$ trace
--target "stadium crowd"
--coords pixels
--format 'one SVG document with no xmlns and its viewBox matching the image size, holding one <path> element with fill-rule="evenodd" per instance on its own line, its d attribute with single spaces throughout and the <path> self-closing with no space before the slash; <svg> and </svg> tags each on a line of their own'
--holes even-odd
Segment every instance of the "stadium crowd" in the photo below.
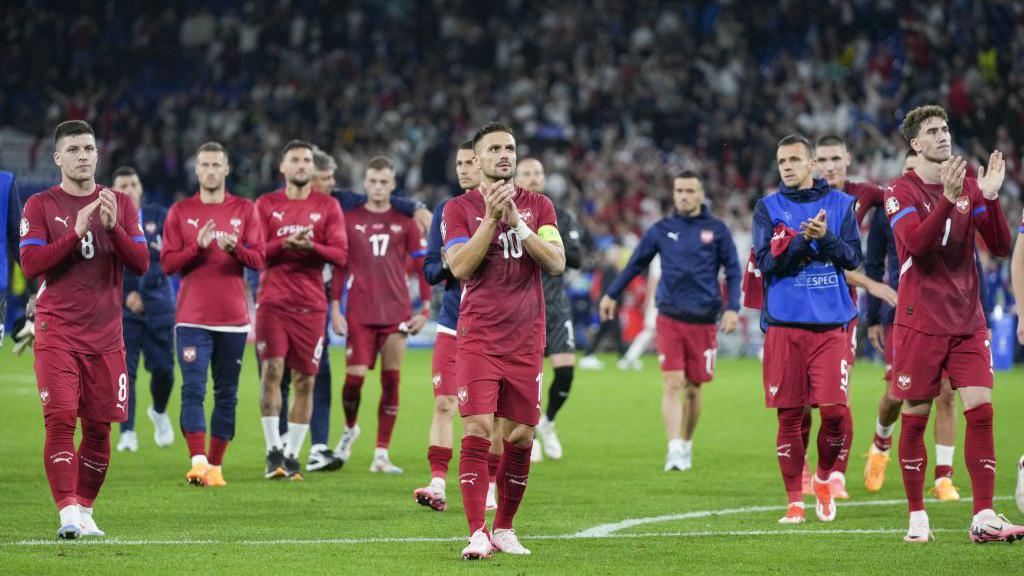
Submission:
<svg viewBox="0 0 1024 576">
<path fill-rule="evenodd" d="M 383 152 L 396 160 L 403 191 L 435 205 L 453 185 L 449 157 L 474 126 L 492 118 L 506 116 L 553 174 L 548 183 L 552 196 L 577 211 L 592 235 L 635 236 L 660 216 L 670 199 L 670 174 L 694 168 L 704 176 L 713 211 L 742 236 L 748 233 L 753 201 L 778 184 L 772 153 L 781 133 L 842 134 L 854 154 L 853 180 L 887 181 L 899 172 L 904 146 L 895 130 L 906 110 L 927 101 L 945 105 L 964 154 L 982 159 L 993 145 L 1006 153 L 1009 171 L 1004 197 L 1018 207 L 1024 106 L 1024 8 L 1012 2 L 948 1 L 931 2 L 794 1 L 749 9 L 739 2 L 583 1 L 548 4 L 509 2 L 497 6 L 463 1 L 350 3 L 342 9 L 324 0 L 249 2 L 240 10 L 225 2 L 122 2 L 87 2 L 71 13 L 36 3 L 12 3 L 2 8 L 8 28 L 0 77 L 0 125 L 46 138 L 59 119 L 91 121 L 103 141 L 102 182 L 116 165 L 133 164 L 143 176 L 150 198 L 166 204 L 195 190 L 192 150 L 209 138 L 231 143 L 233 167 L 231 190 L 250 197 L 276 187 L 276 156 L 285 141 L 300 135 L 317 143 L 341 161 L 343 183 L 353 184 L 367 158 Z"/>
</svg>

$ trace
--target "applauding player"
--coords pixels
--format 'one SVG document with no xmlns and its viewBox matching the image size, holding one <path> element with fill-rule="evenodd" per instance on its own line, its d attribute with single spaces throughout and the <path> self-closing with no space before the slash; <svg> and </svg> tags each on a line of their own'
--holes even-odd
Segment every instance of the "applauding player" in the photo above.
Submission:
<svg viewBox="0 0 1024 576">
<path fill-rule="evenodd" d="M 992 510 L 996 464 L 993 431 L 991 350 L 979 297 L 979 280 L 973 257 L 976 231 L 980 234 L 994 256 L 1005 257 L 1010 251 L 1010 233 L 997 196 L 1006 172 L 1002 154 L 996 150 L 989 158 L 988 169 L 979 168 L 978 178 L 966 177 L 967 161 L 952 155 L 952 143 L 945 110 L 931 104 L 909 111 L 901 126 L 901 134 L 919 155 L 915 169 L 895 180 L 885 195 L 885 210 L 895 237 L 901 273 L 893 335 L 894 397 L 903 400 L 902 423 L 899 442 L 899 460 L 910 512 L 909 528 L 905 541 L 926 542 L 932 537 L 922 495 L 928 460 L 923 438 L 933 401 L 940 394 L 941 372 L 944 368 L 963 406 L 966 423 L 964 455 L 972 486 L 974 515 L 969 534 L 973 542 L 1024 539 L 1024 527 L 1014 525 Z"/>
<path fill-rule="evenodd" d="M 543 393 L 543 352 L 545 345 L 545 320 L 541 270 L 558 275 L 564 270 L 565 260 L 552 202 L 546 197 L 513 186 L 517 155 L 515 137 L 505 124 L 493 122 L 480 129 L 472 141 L 482 171 L 481 188 L 452 199 L 445 208 L 442 227 L 445 255 L 453 275 L 465 283 L 457 331 L 456 390 L 464 431 L 460 462 L 460 482 L 470 535 L 469 545 L 461 552 L 464 559 L 488 558 L 493 549 L 514 554 L 528 554 L 511 527 L 528 482 L 534 428 L 540 419 L 540 404 Z M 495 417 L 505 418 L 502 432 L 504 451 L 497 472 L 499 498 L 493 535 L 488 534 L 485 519 L 489 449 Z"/>
<path fill-rule="evenodd" d="M 26 277 L 43 279 L 36 305 L 35 373 L 45 423 L 44 467 L 60 517 L 59 538 L 104 535 L 93 520 L 93 504 L 106 477 L 110 453 L 110 422 L 126 420 L 129 394 L 122 328 L 122 268 L 140 276 L 146 272 L 150 259 L 136 209 L 127 195 L 95 184 L 98 153 L 93 130 L 87 123 L 75 120 L 61 123 L 56 129 L 54 159 L 61 172 L 61 183 L 28 199 L 20 226 L 20 258 Z M 78 418 L 82 420 L 82 438 L 77 450 L 74 441 Z"/>
<path fill-rule="evenodd" d="M 264 231 L 252 202 L 228 193 L 225 182 L 230 169 L 227 150 L 218 142 L 208 142 L 198 147 L 195 170 L 199 185 L 198 193 L 175 204 L 170 209 L 165 226 L 161 263 L 166 273 L 181 275 L 175 331 L 176 350 L 182 377 L 182 404 L 180 424 L 191 458 L 191 467 L 185 476 L 188 482 L 197 486 L 225 486 L 222 464 L 227 445 L 234 436 L 239 374 L 250 323 L 244 281 L 244 269 L 262 269 L 264 262 Z M 204 405 L 208 370 L 212 372 L 214 397 L 208 452 L 206 446 L 206 419 Z"/>
<path fill-rule="evenodd" d="M 313 193 L 312 178 L 314 169 L 312 144 L 294 139 L 284 147 L 280 169 L 286 180 L 285 188 L 258 198 L 256 205 L 266 239 L 266 267 L 261 276 L 257 304 L 256 332 L 257 352 L 262 368 L 260 406 L 267 453 L 265 477 L 302 480 L 298 459 L 309 425 L 312 409 L 312 391 L 324 345 L 324 327 L 326 320 L 327 305 L 322 270 L 326 263 L 344 267 L 347 257 L 347 243 L 342 212 L 336 201 L 326 194 Z M 280 384 L 285 367 L 290 368 L 295 397 L 289 414 L 287 450 L 285 454 L 279 430 L 281 395 Z"/>
</svg>

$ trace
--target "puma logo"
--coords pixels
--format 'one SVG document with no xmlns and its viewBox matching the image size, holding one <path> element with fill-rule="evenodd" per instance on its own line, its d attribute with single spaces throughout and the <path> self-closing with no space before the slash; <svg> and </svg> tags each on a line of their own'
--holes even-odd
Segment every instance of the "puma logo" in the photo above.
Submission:
<svg viewBox="0 0 1024 576">
<path fill-rule="evenodd" d="M 59 222 L 63 224 L 67 229 L 68 226 L 68 221 L 70 217 L 66 217 L 62 218 L 54 216 L 54 220 Z"/>
<path fill-rule="evenodd" d="M 366 226 L 364 225 L 357 224 L 353 226 L 357 231 L 365 233 L 366 231 Z"/>
<path fill-rule="evenodd" d="M 71 452 L 65 450 L 50 456 L 51 463 L 55 464 L 60 463 L 64 463 L 70 465 L 72 464 L 72 460 L 75 455 Z"/>
<path fill-rule="evenodd" d="M 521 481 L 511 478 L 509 480 L 510 483 L 522 486 L 526 487 L 527 483 L 525 481 Z"/>
<path fill-rule="evenodd" d="M 116 402 L 116 407 L 121 410 L 124 411 L 126 410 L 124 403 L 122 403 L 118 402 L 117 404 Z"/>
<path fill-rule="evenodd" d="M 483 220 L 483 218 L 481 217 L 475 217 L 476 221 L 482 222 Z"/>
<path fill-rule="evenodd" d="M 460 484 L 467 484 L 471 486 L 475 486 L 475 481 L 477 478 L 477 473 L 468 473 L 460 476 Z"/>
<path fill-rule="evenodd" d="M 921 472 L 921 466 L 922 464 L 923 463 L 919 462 L 915 464 L 904 464 L 904 469 L 919 472 Z"/>
<path fill-rule="evenodd" d="M 994 474 L 995 472 L 995 468 L 994 466 L 989 464 L 986 464 L 982 467 L 992 470 Z"/>
<path fill-rule="evenodd" d="M 271 216 L 279 220 L 283 221 L 283 217 L 284 213 L 283 211 L 277 212 L 279 211 L 273 211 Z"/>
<path fill-rule="evenodd" d="M 199 222 L 199 218 L 192 219 L 194 218 L 189 218 L 185 221 L 189 224 L 198 229 Z"/>
<path fill-rule="evenodd" d="M 674 232 L 669 232 L 668 231 L 667 236 L 674 241 L 678 241 L 678 233 Z"/>
<path fill-rule="evenodd" d="M 792 448 L 791 444 L 784 444 L 786 445 L 781 445 L 777 447 L 777 456 L 780 457 L 791 458 L 791 448 Z"/>
</svg>

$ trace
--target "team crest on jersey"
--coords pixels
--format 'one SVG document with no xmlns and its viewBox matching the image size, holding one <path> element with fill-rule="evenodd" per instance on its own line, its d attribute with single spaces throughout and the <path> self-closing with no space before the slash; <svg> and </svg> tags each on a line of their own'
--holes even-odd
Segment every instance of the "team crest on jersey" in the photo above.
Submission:
<svg viewBox="0 0 1024 576">
<path fill-rule="evenodd" d="M 41 403 L 44 407 L 49 403 L 50 395 L 47 388 L 40 391 L 40 397 Z"/>
<path fill-rule="evenodd" d="M 532 218 L 532 210 L 528 209 L 518 211 L 518 215 L 523 222 L 529 223 Z"/>
<path fill-rule="evenodd" d="M 442 377 L 440 373 L 435 373 L 432 378 L 432 382 L 433 386 L 435 389 L 439 388 L 439 387 L 441 383 Z"/>
<path fill-rule="evenodd" d="M 969 211 L 970 207 L 970 199 L 966 196 L 961 196 L 956 203 L 956 208 L 960 213 L 965 214 Z"/>
<path fill-rule="evenodd" d="M 20 225 L 20 236 L 23 237 L 29 233 L 30 229 L 30 224 L 27 218 L 22 218 Z"/>
<path fill-rule="evenodd" d="M 890 197 L 886 200 L 885 205 L 886 213 L 891 216 L 898 212 L 900 209 L 900 205 L 898 201 L 895 197 Z"/>
<path fill-rule="evenodd" d="M 154 234 L 157 230 L 157 226 L 155 222 L 146 222 L 145 225 L 145 231 L 150 234 Z"/>
<path fill-rule="evenodd" d="M 267 345 L 265 341 L 258 341 L 256 344 L 256 350 L 258 355 L 262 357 L 266 351 Z"/>
<path fill-rule="evenodd" d="M 395 233 L 399 233 L 402 231 L 402 227 L 400 225 L 392 224 L 390 227 L 391 232 Z"/>
<path fill-rule="evenodd" d="M 897 375 L 897 379 L 896 381 L 897 387 L 901 390 L 906 390 L 910 389 L 912 381 L 910 375 L 901 373 Z"/>
<path fill-rule="evenodd" d="M 237 218 L 232 218 L 230 221 L 231 226 L 235 229 L 236 233 L 238 229 L 239 229 L 242 222 L 241 219 Z"/>
<path fill-rule="evenodd" d="M 714 230 L 702 230 L 700 237 L 702 244 L 711 244 L 714 240 Z"/>
<path fill-rule="evenodd" d="M 463 387 L 459 387 L 457 391 L 457 399 L 460 406 L 464 406 L 468 400 L 468 392 L 467 388 Z"/>
<path fill-rule="evenodd" d="M 769 385 L 768 390 L 770 394 L 773 398 L 775 397 L 779 389 L 779 385 Z"/>
<path fill-rule="evenodd" d="M 314 222 L 314 223 L 318 222 L 321 218 L 321 214 L 318 212 L 314 212 L 309 215 L 310 221 Z"/>
<path fill-rule="evenodd" d="M 197 354 L 196 347 L 193 346 L 183 347 L 182 354 L 183 361 L 190 363 L 195 362 Z"/>
</svg>

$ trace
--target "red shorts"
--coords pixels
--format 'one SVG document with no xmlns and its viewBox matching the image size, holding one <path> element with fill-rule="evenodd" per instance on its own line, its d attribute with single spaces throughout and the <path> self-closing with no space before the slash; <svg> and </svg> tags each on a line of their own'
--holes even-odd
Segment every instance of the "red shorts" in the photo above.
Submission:
<svg viewBox="0 0 1024 576">
<path fill-rule="evenodd" d="M 828 404 L 848 405 L 848 359 L 849 348 L 845 326 L 822 332 L 817 332 L 793 327 L 769 326 L 765 337 L 763 371 L 766 405 L 775 408 L 790 408 Z"/>
<path fill-rule="evenodd" d="M 346 362 L 347 366 L 366 366 L 372 370 L 375 366 L 377 357 L 389 335 L 396 333 L 402 334 L 398 324 L 390 325 L 368 325 L 352 322 L 348 327 Z"/>
<path fill-rule="evenodd" d="M 129 388 L 124 350 L 100 354 L 90 354 L 68 351 L 56 348 L 37 348 L 35 350 L 35 371 L 39 394 L 44 414 L 69 410 L 76 411 L 79 417 L 99 422 L 125 422 L 127 418 Z"/>
<path fill-rule="evenodd" d="M 534 426 L 539 422 L 543 389 L 543 351 L 532 354 L 501 356 L 467 352 L 460 348 L 456 355 L 455 369 L 456 391 L 461 416 L 492 414 L 522 424 Z"/>
<path fill-rule="evenodd" d="M 855 317 L 847 324 L 847 336 L 848 344 L 847 357 L 848 366 L 852 367 L 855 364 L 857 347 L 857 331 L 859 319 Z"/>
<path fill-rule="evenodd" d="M 885 352 L 884 356 L 885 360 L 885 368 L 884 379 L 889 385 L 889 391 L 891 395 L 894 384 L 892 376 L 893 356 L 893 352 L 894 346 L 891 340 L 893 332 L 892 325 L 885 326 Z M 949 380 L 949 374 L 944 366 L 941 372 L 941 380 Z"/>
<path fill-rule="evenodd" d="M 896 325 L 893 330 L 893 383 L 890 390 L 893 396 L 900 399 L 921 400 L 931 399 L 940 396 L 942 378 L 947 374 L 953 389 L 972 386 L 991 388 L 993 383 L 992 356 L 987 331 L 983 329 L 966 336 L 929 335 L 905 326 Z"/>
<path fill-rule="evenodd" d="M 686 380 L 698 384 L 712 381 L 717 355 L 717 326 L 713 324 L 697 324 L 684 322 L 659 314 L 656 321 L 656 343 L 662 372 L 677 371 L 685 371 Z"/>
<path fill-rule="evenodd" d="M 317 374 L 324 347 L 324 328 L 326 320 L 326 312 L 298 312 L 258 307 L 256 313 L 255 337 L 257 354 L 260 361 L 275 358 L 284 358 L 287 367 L 303 374 Z"/>
<path fill-rule="evenodd" d="M 457 392 L 456 385 L 456 372 L 455 368 L 457 345 L 457 339 L 455 335 L 438 332 L 435 344 L 432 365 L 432 379 L 434 396 L 455 396 Z"/>
</svg>

